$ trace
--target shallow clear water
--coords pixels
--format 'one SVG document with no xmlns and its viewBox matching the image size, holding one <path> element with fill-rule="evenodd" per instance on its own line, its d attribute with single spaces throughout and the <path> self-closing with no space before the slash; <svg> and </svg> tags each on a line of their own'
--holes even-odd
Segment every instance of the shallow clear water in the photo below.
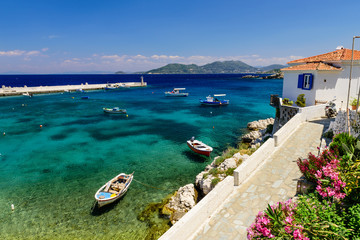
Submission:
<svg viewBox="0 0 360 240">
<path fill-rule="evenodd" d="M 152 80 L 146 88 L 125 89 L 117 91 L 95 91 L 84 93 L 72 93 L 41 95 L 36 95 L 32 98 L 22 97 L 14 97 L 0 98 L 0 170 L 0 238 L 8 239 L 144 239 L 148 228 L 146 223 L 138 221 L 136 217 L 150 202 L 158 201 L 181 186 L 194 181 L 195 177 L 212 159 L 194 155 L 187 147 L 186 140 L 194 136 L 215 148 L 211 158 L 219 154 L 229 145 L 235 144 L 238 138 L 245 130 L 247 122 L 274 116 L 275 111 L 269 104 L 270 94 L 280 94 L 283 80 L 235 79 L 213 79 L 169 79 L 160 81 Z M 157 188 L 152 188 L 133 182 L 128 192 L 122 200 L 96 215 L 90 213 L 96 191 L 107 181 L 121 172 L 129 173 L 134 171 L 136 180 Z M 226 93 L 231 105 L 222 107 L 201 107 L 198 100 L 214 93 Z M 166 98 L 163 93 L 174 87 L 186 87 L 190 95 L 186 98 Z M 127 108 L 128 116 L 120 115 L 103 114 L 102 107 L 114 107 Z M 15 204 L 15 211 L 11 211 L 11 204 Z M 89 96 L 89 99 L 81 99 L 81 96 Z"/>
</svg>

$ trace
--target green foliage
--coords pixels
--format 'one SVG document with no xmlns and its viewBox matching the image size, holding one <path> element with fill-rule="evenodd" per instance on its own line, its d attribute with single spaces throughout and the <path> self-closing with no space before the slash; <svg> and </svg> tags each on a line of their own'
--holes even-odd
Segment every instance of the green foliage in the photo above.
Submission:
<svg viewBox="0 0 360 240">
<path fill-rule="evenodd" d="M 221 181 L 220 178 L 216 177 L 217 178 L 212 179 L 211 184 L 213 186 L 215 186 Z"/>
<path fill-rule="evenodd" d="M 334 136 L 334 134 L 332 130 L 328 130 L 330 131 L 324 133 L 323 136 L 325 138 L 327 138 L 332 139 Z"/>
<path fill-rule="evenodd" d="M 285 98 L 282 100 L 282 104 L 284 105 L 291 106 L 293 105 L 293 101 L 290 101 L 289 98 Z"/>
<path fill-rule="evenodd" d="M 209 174 L 214 175 L 212 176 L 217 176 L 217 175 L 222 173 L 222 171 L 217 168 L 212 168 L 209 172 Z"/>
<path fill-rule="evenodd" d="M 220 157 L 215 160 L 215 165 L 218 166 L 225 160 L 231 157 L 238 152 L 239 152 L 239 149 L 234 148 L 232 147 L 228 147 L 222 154 Z"/>
<path fill-rule="evenodd" d="M 307 105 L 305 104 L 306 102 L 305 94 L 299 94 L 295 103 L 297 103 L 295 104 L 300 107 L 304 107 Z"/>
<path fill-rule="evenodd" d="M 349 229 L 353 230 L 350 234 L 350 238 L 353 239 L 360 239 L 360 204 L 356 204 L 345 211 L 343 213 L 345 220 Z"/>
<path fill-rule="evenodd" d="M 232 176 L 234 171 L 236 168 L 230 168 L 226 170 L 225 173 L 227 176 Z"/>
<path fill-rule="evenodd" d="M 350 105 L 353 106 L 357 106 L 357 100 L 358 99 L 354 98 L 350 101 Z"/>
<path fill-rule="evenodd" d="M 350 235 L 351 231 L 347 228 L 345 219 L 341 215 L 341 210 L 337 204 L 333 204 L 324 200 L 320 200 L 317 195 L 313 193 L 308 195 L 300 196 L 296 210 L 295 219 L 296 222 L 301 223 L 304 228 L 303 232 L 305 236 L 311 239 L 344 239 Z"/>
<path fill-rule="evenodd" d="M 354 137 L 346 133 L 341 133 L 337 135 L 336 135 L 330 145 L 330 150 L 333 150 L 337 156 L 343 156 L 347 155 L 347 150 L 346 148 L 350 149 L 354 149 L 354 155 L 357 157 L 359 157 L 360 149 L 358 148 L 354 148 L 357 146 L 358 142 L 358 140 Z"/>
<path fill-rule="evenodd" d="M 269 124 L 266 129 L 265 134 L 272 134 L 273 128 L 273 124 Z"/>
<path fill-rule="evenodd" d="M 204 175 L 203 173 L 203 179 L 206 179 L 208 177 L 209 173 L 205 173 Z"/>
</svg>

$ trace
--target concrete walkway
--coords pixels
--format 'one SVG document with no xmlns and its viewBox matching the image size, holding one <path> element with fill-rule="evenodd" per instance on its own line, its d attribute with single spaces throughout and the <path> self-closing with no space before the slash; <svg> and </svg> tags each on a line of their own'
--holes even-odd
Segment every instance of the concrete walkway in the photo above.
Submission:
<svg viewBox="0 0 360 240">
<path fill-rule="evenodd" d="M 301 175 L 296 163 L 296 160 L 300 157 L 307 157 L 309 152 L 316 153 L 320 144 L 324 126 L 328 125 L 328 120 L 323 120 L 319 121 L 309 122 L 304 123 L 289 137 L 287 141 L 274 152 L 267 161 L 251 178 L 241 185 L 235 188 L 235 190 L 214 215 L 210 218 L 194 237 L 193 240 L 234 239 L 247 239 L 247 233 L 246 229 L 253 223 L 258 212 L 265 210 L 268 204 L 272 204 L 289 199 L 295 195 L 297 180 Z"/>
</svg>

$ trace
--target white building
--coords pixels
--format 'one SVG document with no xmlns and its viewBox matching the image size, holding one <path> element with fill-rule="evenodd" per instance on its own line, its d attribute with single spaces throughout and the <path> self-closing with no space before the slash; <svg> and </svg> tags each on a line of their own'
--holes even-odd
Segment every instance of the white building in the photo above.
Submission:
<svg viewBox="0 0 360 240">
<path fill-rule="evenodd" d="M 295 103 L 296 100 L 299 94 L 305 94 L 306 102 L 306 106 L 317 105 L 315 104 L 324 103 L 335 98 L 337 107 L 345 110 L 348 91 L 351 58 L 352 54 L 351 49 L 346 49 L 342 47 L 338 47 L 336 51 L 288 62 L 290 66 L 281 70 L 284 72 L 284 76 L 282 98 L 288 98 Z M 357 97 L 360 85 L 360 51 L 355 51 L 352 72 L 350 94 L 350 100 Z"/>
</svg>

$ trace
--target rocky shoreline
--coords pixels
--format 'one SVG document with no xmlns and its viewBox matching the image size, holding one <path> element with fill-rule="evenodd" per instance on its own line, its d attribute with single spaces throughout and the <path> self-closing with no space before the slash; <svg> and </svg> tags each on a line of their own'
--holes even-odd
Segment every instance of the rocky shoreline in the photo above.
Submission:
<svg viewBox="0 0 360 240">
<path fill-rule="evenodd" d="M 165 199 L 162 203 L 154 204 L 157 206 L 155 210 L 164 218 L 168 218 L 172 224 L 174 224 L 200 201 L 204 197 L 221 181 L 227 177 L 233 175 L 233 171 L 242 163 L 246 161 L 253 152 L 255 152 L 258 147 L 270 137 L 272 136 L 272 127 L 274 123 L 274 119 L 271 118 L 255 121 L 248 123 L 247 127 L 250 132 L 241 137 L 239 145 L 236 149 L 231 147 L 224 151 L 222 155 L 215 157 L 211 164 L 207 165 L 204 170 L 197 175 L 195 179 L 195 184 L 191 183 L 179 188 L 176 192 Z"/>
</svg>

